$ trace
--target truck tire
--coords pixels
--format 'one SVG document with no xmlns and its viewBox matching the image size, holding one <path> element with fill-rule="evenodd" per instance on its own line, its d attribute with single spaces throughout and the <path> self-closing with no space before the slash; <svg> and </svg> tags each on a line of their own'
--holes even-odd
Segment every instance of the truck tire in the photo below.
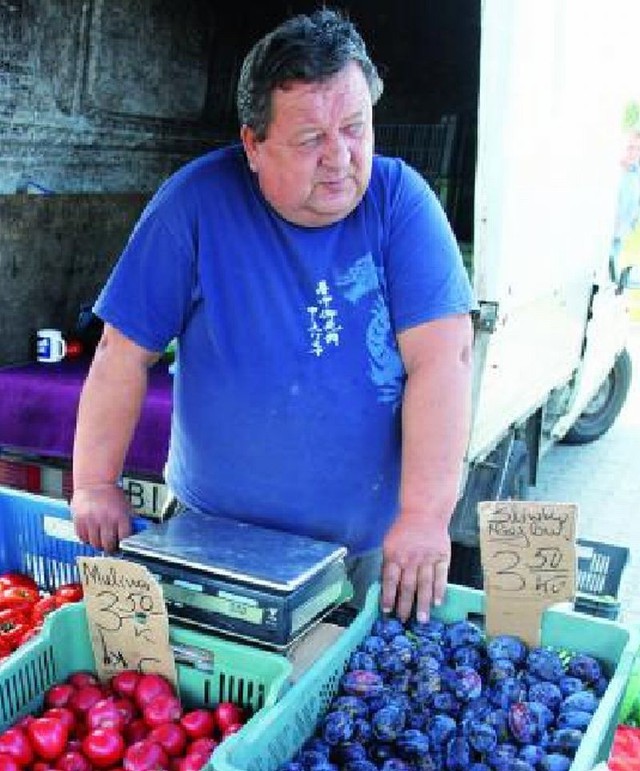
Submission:
<svg viewBox="0 0 640 771">
<path fill-rule="evenodd" d="M 505 467 L 500 486 L 497 491 L 496 500 L 527 500 L 530 482 L 530 471 L 529 454 L 526 442 L 516 438 L 513 442 Z M 481 554 L 479 546 L 470 546 L 452 542 L 452 552 L 451 563 L 448 578 L 449 582 L 463 585 L 479 589 L 483 589 L 483 574 L 481 560 Z"/>
<path fill-rule="evenodd" d="M 625 348 L 618 356 L 612 368 L 603 384 L 582 413 L 561 441 L 566 444 L 577 445 L 588 443 L 600 438 L 613 425 L 623 406 L 627 396 L 632 376 L 632 362 L 628 352 Z"/>
<path fill-rule="evenodd" d="M 515 440 L 506 467 L 502 484 L 497 496 L 496 500 L 527 500 L 530 483 L 529 453 L 526 443 L 521 440 Z"/>
</svg>

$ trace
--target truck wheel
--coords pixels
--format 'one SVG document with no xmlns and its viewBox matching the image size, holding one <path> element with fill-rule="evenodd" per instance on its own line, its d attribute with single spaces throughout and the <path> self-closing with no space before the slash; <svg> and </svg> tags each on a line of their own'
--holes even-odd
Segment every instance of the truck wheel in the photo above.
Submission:
<svg viewBox="0 0 640 771">
<path fill-rule="evenodd" d="M 500 484 L 496 492 L 496 500 L 527 500 L 530 482 L 529 453 L 526 443 L 522 440 L 517 439 L 513 442 Z M 453 542 L 452 547 L 451 563 L 448 578 L 448 582 L 483 589 L 483 574 L 481 560 L 481 554 L 479 546 L 470 546 Z"/>
<path fill-rule="evenodd" d="M 628 352 L 625 348 L 619 355 L 607 377 L 598 391 L 588 404 L 586 408 L 563 438 L 562 443 L 573 445 L 589 443 L 601 437 L 613 424 L 621 410 L 627 396 L 632 376 L 632 362 Z"/>
<path fill-rule="evenodd" d="M 527 446 L 525 442 L 521 440 L 515 440 L 510 456 L 507 463 L 502 484 L 498 492 L 496 500 L 527 500 L 530 481 L 529 458 L 529 454 Z"/>
</svg>

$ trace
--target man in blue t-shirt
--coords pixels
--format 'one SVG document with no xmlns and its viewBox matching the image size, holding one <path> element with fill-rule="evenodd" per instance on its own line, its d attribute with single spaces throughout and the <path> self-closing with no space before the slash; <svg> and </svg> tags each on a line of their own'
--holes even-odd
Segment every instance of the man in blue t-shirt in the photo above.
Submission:
<svg viewBox="0 0 640 771">
<path fill-rule="evenodd" d="M 421 621 L 444 595 L 450 554 L 448 524 L 455 504 L 469 427 L 473 297 L 454 237 L 439 202 L 420 175 L 398 159 L 373 157 L 372 111 L 383 85 L 353 24 L 324 9 L 283 23 L 254 46 L 244 62 L 238 87 L 241 144 L 207 154 L 185 166 L 164 183 L 145 210 L 94 308 L 106 325 L 83 390 L 76 429 L 72 510 L 79 538 L 109 551 L 130 531 L 128 506 L 118 482 L 146 389 L 148 370 L 172 339 L 177 338 L 174 401 L 166 482 L 178 502 L 190 508 L 340 543 L 350 548 L 349 568 L 359 596 L 382 569 L 382 606 L 406 619 L 414 606 Z"/>
</svg>

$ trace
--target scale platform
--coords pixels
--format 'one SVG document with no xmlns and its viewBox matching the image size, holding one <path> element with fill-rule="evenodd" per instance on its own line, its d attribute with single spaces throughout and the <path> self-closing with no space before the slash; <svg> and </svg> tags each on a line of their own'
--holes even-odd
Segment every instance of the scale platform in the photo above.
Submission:
<svg viewBox="0 0 640 771">
<path fill-rule="evenodd" d="M 151 524 L 146 529 L 121 540 L 121 557 L 146 566 L 162 587 L 169 617 L 178 622 L 245 639 L 270 648 L 285 649 L 314 624 L 350 597 L 344 560 L 347 550 L 344 546 L 211 515 L 186 510 L 159 524 Z"/>
</svg>

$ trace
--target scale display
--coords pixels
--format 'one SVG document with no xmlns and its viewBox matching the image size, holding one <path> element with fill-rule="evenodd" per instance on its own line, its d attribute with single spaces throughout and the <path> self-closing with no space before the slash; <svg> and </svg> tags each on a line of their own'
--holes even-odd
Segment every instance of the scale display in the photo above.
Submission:
<svg viewBox="0 0 640 771">
<path fill-rule="evenodd" d="M 253 624 L 262 624 L 264 620 L 264 610 L 255 603 L 249 603 L 244 598 L 236 599 L 226 596 L 222 592 L 216 596 L 202 592 L 201 588 L 195 591 L 192 583 L 185 587 L 177 580 L 172 583 L 162 583 L 162 589 L 166 600 L 171 603 L 187 604 L 195 608 L 220 614 L 233 618 L 240 619 Z"/>
</svg>

